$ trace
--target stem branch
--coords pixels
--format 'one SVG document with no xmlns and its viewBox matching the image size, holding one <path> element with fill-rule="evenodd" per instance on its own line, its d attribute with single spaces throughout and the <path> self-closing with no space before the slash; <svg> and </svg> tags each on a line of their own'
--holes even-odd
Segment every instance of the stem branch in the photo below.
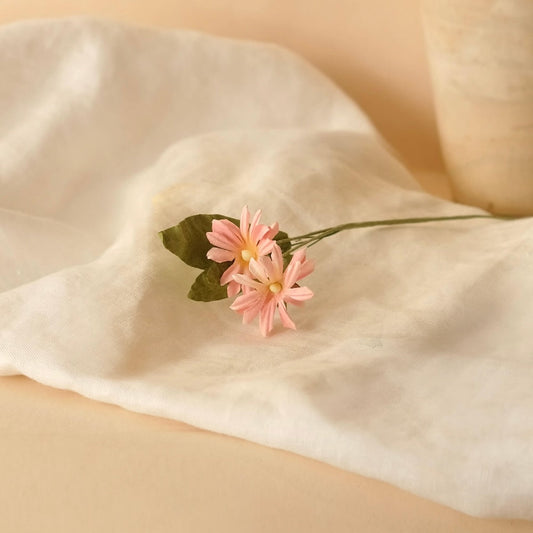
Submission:
<svg viewBox="0 0 533 533">
<path fill-rule="evenodd" d="M 310 247 L 325 238 L 345 230 L 381 226 L 390 226 L 397 225 L 414 224 L 438 221 L 444 221 L 474 219 L 478 218 L 511 219 L 516 217 L 489 215 L 460 215 L 458 216 L 428 217 L 393 219 L 387 219 L 374 221 L 356 222 L 343 224 L 293 237 L 277 240 L 278 244 L 282 244 L 291 243 L 291 248 L 282 255 L 288 255 L 300 248 L 305 246 Z"/>
</svg>

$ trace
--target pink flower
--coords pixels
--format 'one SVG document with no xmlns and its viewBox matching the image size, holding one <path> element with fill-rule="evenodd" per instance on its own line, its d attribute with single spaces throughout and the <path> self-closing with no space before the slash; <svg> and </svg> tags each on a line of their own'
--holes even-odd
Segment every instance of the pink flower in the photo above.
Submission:
<svg viewBox="0 0 533 533">
<path fill-rule="evenodd" d="M 286 304 L 290 303 L 298 305 L 309 299 L 314 295 L 310 289 L 296 285 L 297 281 L 310 274 L 314 267 L 312 262 L 305 259 L 305 250 L 299 250 L 295 253 L 284 273 L 281 248 L 275 243 L 270 257 L 264 256 L 250 260 L 249 265 L 250 274 L 234 274 L 234 280 L 248 289 L 242 295 L 238 297 L 229 308 L 243 315 L 243 324 L 250 323 L 259 313 L 260 328 L 261 332 L 265 337 L 272 330 L 275 311 L 278 310 L 283 326 L 289 328 L 296 329 L 295 325 L 287 313 Z"/>
<path fill-rule="evenodd" d="M 225 219 L 212 221 L 212 231 L 206 234 L 208 241 L 215 246 L 208 251 L 207 258 L 219 263 L 233 261 L 232 265 L 222 274 L 220 281 L 221 285 L 228 284 L 228 296 L 235 296 L 240 291 L 241 285 L 233 279 L 235 274 L 249 274 L 249 264 L 251 260 L 255 260 L 270 253 L 275 243 L 272 238 L 278 233 L 279 229 L 277 222 L 271 226 L 259 224 L 261 210 L 257 210 L 250 224 L 250 214 L 246 205 L 241 211 L 240 227 Z"/>
</svg>

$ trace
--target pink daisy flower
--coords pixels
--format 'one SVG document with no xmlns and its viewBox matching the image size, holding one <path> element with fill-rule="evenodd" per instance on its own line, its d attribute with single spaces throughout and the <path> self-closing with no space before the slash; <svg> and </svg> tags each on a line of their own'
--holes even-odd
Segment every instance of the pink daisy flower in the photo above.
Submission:
<svg viewBox="0 0 533 533">
<path fill-rule="evenodd" d="M 265 256 L 250 260 L 249 265 L 250 274 L 234 274 L 234 280 L 248 289 L 242 295 L 238 297 L 229 308 L 243 315 L 243 324 L 249 323 L 259 314 L 260 329 L 263 336 L 267 336 L 273 328 L 273 322 L 276 309 L 278 310 L 283 326 L 292 329 L 296 329 L 295 325 L 289 316 L 286 309 L 287 303 L 299 305 L 313 296 L 312 290 L 296 285 L 298 281 L 311 273 L 314 267 L 313 263 L 305 258 L 305 250 L 299 250 L 295 253 L 284 273 L 282 251 L 278 245 L 274 244 L 271 253 L 271 257 Z"/>
<path fill-rule="evenodd" d="M 250 214 L 246 205 L 242 210 L 240 220 L 240 227 L 225 219 L 212 221 L 212 231 L 206 234 L 208 240 L 214 247 L 208 251 L 207 258 L 219 263 L 232 261 L 233 263 L 222 275 L 220 281 L 221 286 L 228 284 L 228 296 L 232 297 L 239 293 L 241 285 L 232 277 L 237 274 L 249 274 L 249 264 L 252 259 L 256 260 L 270 253 L 275 243 L 272 238 L 280 231 L 277 222 L 271 226 L 259 224 L 261 210 L 257 211 L 250 223 Z"/>
</svg>

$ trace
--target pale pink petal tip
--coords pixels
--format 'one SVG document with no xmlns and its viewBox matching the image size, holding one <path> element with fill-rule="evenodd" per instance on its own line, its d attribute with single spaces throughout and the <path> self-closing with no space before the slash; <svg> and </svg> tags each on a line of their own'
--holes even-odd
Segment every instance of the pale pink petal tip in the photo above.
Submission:
<svg viewBox="0 0 533 533">
<path fill-rule="evenodd" d="M 240 230 L 243 237 L 248 230 L 250 214 L 247 206 L 244 206 L 241 212 L 240 221 Z"/>
</svg>

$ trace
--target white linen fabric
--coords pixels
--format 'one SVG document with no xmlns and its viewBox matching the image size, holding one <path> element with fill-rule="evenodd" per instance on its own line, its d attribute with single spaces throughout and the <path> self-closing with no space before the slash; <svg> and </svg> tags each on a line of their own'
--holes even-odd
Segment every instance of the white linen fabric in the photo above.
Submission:
<svg viewBox="0 0 533 533">
<path fill-rule="evenodd" d="M 189 301 L 185 294 L 198 273 L 164 249 L 156 232 L 198 212 L 239 216 L 242 205 L 263 209 L 263 222 L 279 221 L 282 229 L 293 235 L 344 222 L 392 217 L 470 214 L 481 211 L 441 200 L 424 193 L 386 147 L 360 109 L 309 64 L 276 46 L 217 38 L 187 31 L 157 31 L 86 19 L 17 23 L 0 30 L 0 374 L 24 374 L 35 380 L 133 410 L 178 419 L 200 427 L 302 454 L 400 487 L 471 514 L 533 519 L 533 340 L 531 333 L 533 290 L 533 220 L 473 220 L 343 232 L 309 250 L 317 268 L 306 283 L 316 294 L 303 308 L 289 309 L 299 328 L 296 332 L 278 327 L 264 339 L 255 324 L 244 326 L 225 300 L 208 304 Z"/>
</svg>

